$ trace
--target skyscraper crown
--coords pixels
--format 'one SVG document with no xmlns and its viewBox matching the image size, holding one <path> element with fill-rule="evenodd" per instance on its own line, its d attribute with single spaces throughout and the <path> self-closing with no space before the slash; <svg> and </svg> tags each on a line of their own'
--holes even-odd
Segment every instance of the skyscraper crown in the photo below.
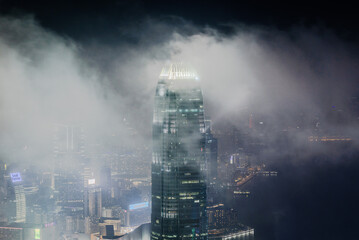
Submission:
<svg viewBox="0 0 359 240">
<path fill-rule="evenodd" d="M 163 68 L 160 75 L 160 79 L 168 79 L 172 80 L 177 79 L 193 79 L 198 80 L 199 78 L 195 70 L 189 66 L 181 62 L 179 63 L 173 63 L 168 65 L 164 67 Z"/>
</svg>

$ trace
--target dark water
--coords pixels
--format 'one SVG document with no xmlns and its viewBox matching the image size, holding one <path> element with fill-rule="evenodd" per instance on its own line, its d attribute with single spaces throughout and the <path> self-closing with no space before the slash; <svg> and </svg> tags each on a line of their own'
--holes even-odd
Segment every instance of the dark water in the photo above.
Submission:
<svg viewBox="0 0 359 240">
<path fill-rule="evenodd" d="M 253 234 L 249 234 L 251 235 L 241 236 L 236 238 L 232 238 L 230 239 L 237 240 L 254 240 L 255 239 Z"/>
<path fill-rule="evenodd" d="M 321 239 L 358 239 L 359 207 L 359 153 L 344 153 L 339 156 L 332 156 L 325 154 L 318 155 L 305 159 L 281 159 L 270 166 L 279 172 L 278 177 L 270 178 L 258 177 L 247 186 L 251 191 L 251 195 L 248 200 L 235 202 L 241 213 L 241 221 L 245 224 L 255 228 L 255 240 L 281 240 L 296 239 L 300 240 Z"/>
</svg>

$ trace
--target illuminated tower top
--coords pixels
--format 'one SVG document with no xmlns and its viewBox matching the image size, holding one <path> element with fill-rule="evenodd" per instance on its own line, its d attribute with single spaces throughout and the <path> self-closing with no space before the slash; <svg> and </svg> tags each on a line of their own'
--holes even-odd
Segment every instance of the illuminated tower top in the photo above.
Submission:
<svg viewBox="0 0 359 240">
<path fill-rule="evenodd" d="M 160 79 L 163 80 L 169 79 L 170 80 L 180 79 L 191 80 L 189 79 L 199 80 L 199 78 L 195 70 L 189 66 L 184 64 L 185 63 L 172 63 L 174 64 L 170 64 L 164 67 L 163 68 L 160 75 Z"/>
</svg>

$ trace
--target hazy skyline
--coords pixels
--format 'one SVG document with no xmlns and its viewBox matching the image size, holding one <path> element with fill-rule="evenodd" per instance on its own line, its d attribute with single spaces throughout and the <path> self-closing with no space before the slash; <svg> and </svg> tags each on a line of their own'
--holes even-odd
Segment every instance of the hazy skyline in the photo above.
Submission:
<svg viewBox="0 0 359 240">
<path fill-rule="evenodd" d="M 356 202 L 359 195 L 356 186 L 359 182 L 358 176 L 359 70 L 358 25 L 354 24 L 357 17 L 350 5 L 320 5 L 297 4 L 293 7 L 286 4 L 227 4 L 195 2 L 190 9 L 179 3 L 165 5 L 161 2 L 152 5 L 144 1 L 116 1 L 103 5 L 93 2 L 72 4 L 58 1 L 52 9 L 47 4 L 0 1 L 0 160 L 7 163 L 20 162 L 19 168 L 30 164 L 46 170 L 52 165 L 54 124 L 82 126 L 86 136 L 87 151 L 91 152 L 100 145 L 105 147 L 101 154 L 112 148 L 127 154 L 136 149 L 151 151 L 151 139 L 155 89 L 162 67 L 170 63 L 185 62 L 194 67 L 200 77 L 205 107 L 205 117 L 210 118 L 223 158 L 232 153 L 223 150 L 228 142 L 220 141 L 236 127 L 243 138 L 253 133 L 261 137 L 262 150 L 256 155 L 278 172 L 278 180 L 261 182 L 262 186 L 254 186 L 251 202 L 241 207 L 246 224 L 255 228 L 260 239 L 310 239 L 352 237 L 355 231 L 354 221 L 357 211 Z M 313 135 L 345 137 L 353 140 L 342 144 L 311 144 L 307 138 Z M 151 163 L 150 154 L 115 159 L 122 164 L 137 158 Z M 91 163 L 97 166 L 103 163 L 101 157 L 92 156 Z M 249 132 L 250 115 L 255 123 L 255 131 Z"/>
<path fill-rule="evenodd" d="M 12 157 L 16 156 L 26 145 L 35 154 L 42 144 L 47 144 L 52 125 L 56 123 L 82 125 L 95 135 L 119 133 L 124 135 L 114 140 L 126 144 L 131 144 L 122 119 L 127 119 L 131 125 L 136 127 L 140 140 L 146 141 L 150 134 L 151 111 L 153 104 L 153 94 L 160 69 L 167 63 L 183 61 L 190 63 L 198 70 L 201 80 L 205 101 L 208 106 L 206 114 L 211 117 L 215 125 L 217 121 L 226 120 L 238 126 L 237 118 L 247 110 L 269 117 L 281 127 L 292 124 L 299 113 L 309 116 L 317 116 L 325 123 L 325 117 L 333 106 L 344 110 L 344 114 L 349 114 L 347 107 L 351 97 L 358 94 L 357 80 L 358 72 L 357 63 L 358 56 L 356 46 L 341 39 L 328 29 L 319 26 L 309 29 L 302 27 L 294 28 L 288 32 L 270 29 L 241 26 L 235 27 L 235 32 L 228 37 L 211 28 L 199 29 L 184 20 L 185 27 L 191 29 L 192 34 L 180 34 L 181 25 L 175 28 L 170 24 L 153 19 L 148 19 L 145 25 L 148 29 L 146 33 L 153 32 L 159 34 L 153 39 L 160 38 L 161 32 L 166 37 L 159 41 L 147 41 L 142 45 L 121 44 L 112 46 L 97 44 L 84 44 L 59 35 L 40 26 L 33 17 L 14 18 L 2 17 L 0 26 L 1 34 L 1 56 L 2 136 L 3 154 L 10 149 L 16 150 Z M 344 133 L 357 134 L 350 125 L 332 125 Z"/>
</svg>

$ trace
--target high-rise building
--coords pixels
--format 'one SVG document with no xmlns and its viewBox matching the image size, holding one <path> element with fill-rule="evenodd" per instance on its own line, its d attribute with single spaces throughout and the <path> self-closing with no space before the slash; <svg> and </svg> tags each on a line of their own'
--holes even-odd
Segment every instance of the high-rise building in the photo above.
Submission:
<svg viewBox="0 0 359 240">
<path fill-rule="evenodd" d="M 55 197 L 57 202 L 57 206 L 61 208 L 62 213 L 69 216 L 73 216 L 74 214 L 83 216 L 84 210 L 84 194 L 83 179 L 77 171 L 68 171 L 61 175 L 55 176 Z"/>
<path fill-rule="evenodd" d="M 56 173 L 63 173 L 84 161 L 85 161 L 85 135 L 83 129 L 79 126 L 75 125 L 71 125 L 55 124 L 54 129 L 54 147 L 53 151 L 54 155 L 54 162 L 53 166 Z"/>
<path fill-rule="evenodd" d="M 99 177 L 99 186 L 101 187 L 102 195 L 102 206 L 105 207 L 110 207 L 112 203 L 112 199 L 111 194 L 112 194 L 111 175 L 111 168 L 104 166 L 102 166 L 100 170 Z"/>
<path fill-rule="evenodd" d="M 85 189 L 84 194 L 84 205 L 85 227 L 85 233 L 88 234 L 98 232 L 99 228 L 98 224 L 100 218 L 102 214 L 102 199 L 101 188 L 96 185 L 95 183 L 95 179 L 89 179 L 88 182 L 88 187 Z"/>
<path fill-rule="evenodd" d="M 153 145 L 152 168 L 152 203 L 151 226 L 151 239 L 208 239 L 206 208 L 206 179 L 205 132 L 203 99 L 198 76 L 194 70 L 183 64 L 172 64 L 162 69 L 156 90 L 153 120 Z"/>
<path fill-rule="evenodd" d="M 84 213 L 85 217 L 89 217 L 88 216 L 100 218 L 101 217 L 102 205 L 102 199 L 101 188 L 97 187 L 95 183 L 91 183 L 92 179 L 89 180 L 90 183 L 89 186 L 85 189 L 84 204 Z"/>
<path fill-rule="evenodd" d="M 10 177 L 8 180 L 8 187 L 7 192 L 8 202 L 8 207 L 6 207 L 6 211 L 8 216 L 8 220 L 11 224 L 11 222 L 22 223 L 26 221 L 26 199 L 23 185 L 22 184 L 22 178 L 19 172 L 14 172 L 16 173 L 10 173 Z"/>
<path fill-rule="evenodd" d="M 206 149 L 207 169 L 207 182 L 208 184 L 217 178 L 218 164 L 217 157 L 218 159 L 218 142 L 216 138 L 215 139 L 211 131 L 211 122 L 208 118 L 205 122 L 206 129 L 205 133 L 206 139 Z"/>
<path fill-rule="evenodd" d="M 78 126 L 74 125 L 69 125 L 57 124 L 55 125 L 54 146 L 54 152 L 56 156 L 61 155 L 72 153 L 73 154 L 75 153 L 81 155 L 84 153 L 84 133 L 82 128 Z"/>
<path fill-rule="evenodd" d="M 5 180 L 6 168 L 6 164 L 3 163 L 0 158 L 0 204 L 4 201 L 6 200 L 7 192 L 7 182 Z M 2 214 L 0 209 L 0 211 L 0 219 L 1 221 L 1 216 Z"/>
</svg>

